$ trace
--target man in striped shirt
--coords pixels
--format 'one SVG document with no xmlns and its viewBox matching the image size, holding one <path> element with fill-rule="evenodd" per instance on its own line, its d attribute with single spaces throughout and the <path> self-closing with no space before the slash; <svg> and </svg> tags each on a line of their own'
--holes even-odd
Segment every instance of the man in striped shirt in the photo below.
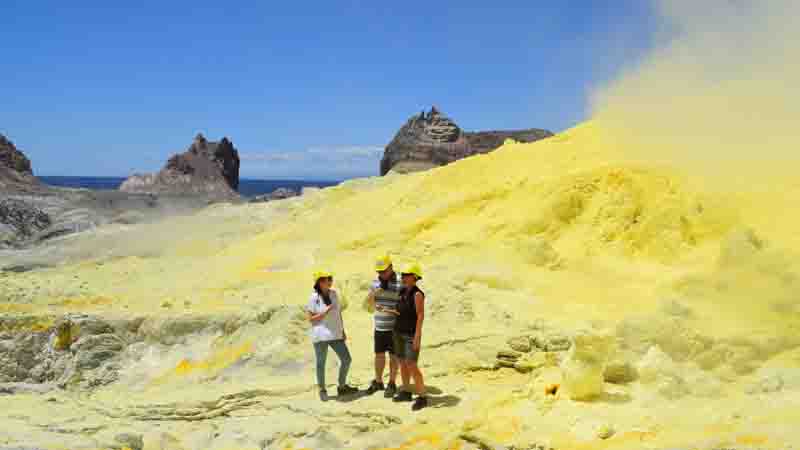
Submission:
<svg viewBox="0 0 800 450">
<path fill-rule="evenodd" d="M 394 272 L 392 262 L 389 256 L 383 256 L 376 261 L 375 270 L 378 275 L 371 287 L 367 302 L 367 309 L 374 314 L 375 329 L 374 334 L 375 368 L 375 377 L 367 391 L 369 395 L 381 390 L 385 390 L 384 396 L 391 399 L 397 391 L 396 380 L 399 366 L 393 350 L 393 333 L 397 312 L 397 303 L 400 297 L 399 293 L 402 286 L 398 275 Z M 386 353 L 389 353 L 389 384 L 384 388 L 383 375 L 386 364 Z"/>
</svg>

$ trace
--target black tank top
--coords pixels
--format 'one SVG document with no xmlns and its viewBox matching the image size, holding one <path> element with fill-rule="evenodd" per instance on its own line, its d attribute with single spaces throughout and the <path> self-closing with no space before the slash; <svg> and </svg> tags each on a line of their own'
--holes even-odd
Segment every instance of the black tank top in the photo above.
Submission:
<svg viewBox="0 0 800 450">
<path fill-rule="evenodd" d="M 397 308 L 399 315 L 396 320 L 395 325 L 395 331 L 408 335 L 415 335 L 416 331 L 417 317 L 418 319 L 415 302 L 415 296 L 417 292 L 421 293 L 424 299 L 425 293 L 415 286 L 412 289 L 404 288 L 401 293 L 401 297 L 398 303 Z"/>
</svg>

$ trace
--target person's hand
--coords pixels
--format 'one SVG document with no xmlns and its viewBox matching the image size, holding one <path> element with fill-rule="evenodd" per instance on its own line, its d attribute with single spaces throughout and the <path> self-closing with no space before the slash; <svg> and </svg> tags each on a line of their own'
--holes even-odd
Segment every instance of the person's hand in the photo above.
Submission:
<svg viewBox="0 0 800 450">
<path fill-rule="evenodd" d="M 323 314 L 327 315 L 332 309 L 333 308 L 333 304 L 326 306 L 323 312 Z"/>
<path fill-rule="evenodd" d="M 419 335 L 416 335 L 413 341 L 413 349 L 415 352 L 419 352 L 421 347 L 421 339 Z"/>
</svg>

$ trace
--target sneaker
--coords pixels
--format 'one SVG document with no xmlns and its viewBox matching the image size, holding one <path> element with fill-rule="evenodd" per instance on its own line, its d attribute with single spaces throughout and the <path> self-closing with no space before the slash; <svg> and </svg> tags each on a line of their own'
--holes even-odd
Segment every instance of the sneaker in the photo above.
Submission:
<svg viewBox="0 0 800 450">
<path fill-rule="evenodd" d="M 395 383 L 389 383 L 386 388 L 384 395 L 385 398 L 393 398 L 397 392 L 397 387 Z"/>
<path fill-rule="evenodd" d="M 345 386 L 339 386 L 337 389 L 337 394 L 340 396 L 354 394 L 358 392 L 358 388 L 352 387 L 348 385 L 343 385 Z"/>
<path fill-rule="evenodd" d="M 319 392 L 319 397 L 322 402 L 326 402 L 329 399 L 327 391 L 325 389 L 321 389 Z"/>
<path fill-rule="evenodd" d="M 423 396 L 419 396 L 416 400 L 412 406 L 412 411 L 417 411 L 422 409 L 428 406 L 428 401 L 427 397 Z"/>
<path fill-rule="evenodd" d="M 394 402 L 409 402 L 413 400 L 412 394 L 410 392 L 404 391 L 400 391 L 393 399 Z"/>
<path fill-rule="evenodd" d="M 378 391 L 383 390 L 385 389 L 384 384 L 380 382 L 373 380 L 369 387 L 366 391 L 367 395 L 371 395 Z"/>
</svg>

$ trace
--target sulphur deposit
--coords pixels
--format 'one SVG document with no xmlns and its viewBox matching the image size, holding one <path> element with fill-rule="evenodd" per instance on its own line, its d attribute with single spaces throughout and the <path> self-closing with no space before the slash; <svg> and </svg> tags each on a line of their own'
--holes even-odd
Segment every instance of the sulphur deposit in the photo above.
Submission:
<svg viewBox="0 0 800 450">
<path fill-rule="evenodd" d="M 797 243 L 792 231 L 799 220 L 786 209 L 797 197 L 789 184 L 779 199 L 757 190 L 736 195 L 698 188 L 697 180 L 672 168 L 631 162 L 600 125 L 591 121 L 538 144 L 508 143 L 496 152 L 419 174 L 352 181 L 294 199 L 262 205 L 215 206 L 199 214 L 134 229 L 110 229 L 99 235 L 77 237 L 30 259 L 58 258 L 56 266 L 2 275 L 3 375 L 6 391 L 1 442 L 55 448 L 122 447 L 129 438 L 146 448 L 473 448 L 667 448 L 671 446 L 784 448 L 796 440 L 800 395 L 800 356 Z M 313 386 L 313 355 L 300 310 L 309 290 L 309 273 L 320 264 L 334 269 L 336 284 L 348 304 L 345 319 L 355 360 L 353 380 L 364 388 L 371 376 L 371 316 L 360 307 L 371 278 L 371 260 L 387 250 L 398 260 L 419 260 L 426 268 L 425 286 L 430 299 L 422 360 L 431 385 L 433 407 L 418 414 L 378 396 L 320 404 Z M 781 220 L 766 220 L 761 213 L 786 201 Z"/>
<path fill-rule="evenodd" d="M 0 274 L 0 448 L 263 449 L 672 449 L 785 449 L 800 446 L 800 220 L 796 120 L 797 96 L 796 5 L 790 2 L 675 2 L 659 5 L 669 33 L 641 63 L 595 93 L 593 119 L 536 144 L 507 143 L 494 152 L 421 173 L 356 180 L 295 198 L 266 204 L 212 206 L 199 213 L 147 225 L 104 228 L 37 250 L 5 257 L 4 265 L 22 265 L 33 270 Z M 344 317 L 353 358 L 352 382 L 364 389 L 372 378 L 372 318 L 361 306 L 370 284 L 373 259 L 386 252 L 399 263 L 418 261 L 424 266 L 427 301 L 421 365 L 430 387 L 431 407 L 418 413 L 378 396 L 320 403 L 315 389 L 313 353 L 302 312 L 314 267 L 330 267 L 345 308 Z M 329 361 L 329 379 L 335 379 L 336 364 Z"/>
</svg>

